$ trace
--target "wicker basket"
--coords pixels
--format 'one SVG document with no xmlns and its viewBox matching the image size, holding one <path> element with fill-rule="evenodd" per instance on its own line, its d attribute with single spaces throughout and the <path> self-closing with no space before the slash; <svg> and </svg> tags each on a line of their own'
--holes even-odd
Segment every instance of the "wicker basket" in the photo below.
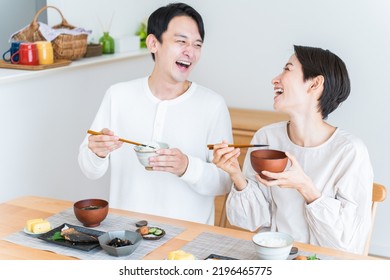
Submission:
<svg viewBox="0 0 390 280">
<path fill-rule="evenodd" d="M 88 34 L 68 35 L 70 34 L 61 34 L 52 41 L 55 59 L 60 59 L 75 60 L 81 58 L 85 55 L 87 48 L 87 40 Z M 38 16 L 45 10 L 49 8 L 52 8 L 58 11 L 62 18 L 62 22 L 59 24 L 52 27 L 52 29 L 56 29 L 65 28 L 70 30 L 76 28 L 69 24 L 64 17 L 59 9 L 53 6 L 43 6 L 35 15 L 33 20 L 31 24 L 13 36 L 12 39 L 19 41 L 26 41 L 30 42 L 43 41 L 47 41 L 43 36 L 39 30 Z"/>
</svg>

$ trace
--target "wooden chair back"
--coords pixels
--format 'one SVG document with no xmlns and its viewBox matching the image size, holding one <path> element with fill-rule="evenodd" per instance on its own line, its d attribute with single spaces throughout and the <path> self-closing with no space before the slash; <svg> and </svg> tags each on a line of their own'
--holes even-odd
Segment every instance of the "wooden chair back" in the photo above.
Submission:
<svg viewBox="0 0 390 280">
<path fill-rule="evenodd" d="M 367 241 L 365 246 L 364 255 L 368 255 L 372 236 L 373 228 L 375 223 L 376 213 L 378 203 L 382 202 L 386 199 L 387 195 L 387 190 L 385 186 L 374 182 L 373 187 L 372 197 L 371 218 L 371 227 Z"/>
</svg>

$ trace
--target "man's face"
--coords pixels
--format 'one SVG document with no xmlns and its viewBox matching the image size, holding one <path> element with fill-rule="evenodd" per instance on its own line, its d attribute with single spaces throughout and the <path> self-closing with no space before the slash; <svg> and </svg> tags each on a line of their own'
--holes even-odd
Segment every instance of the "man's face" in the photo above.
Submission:
<svg viewBox="0 0 390 280">
<path fill-rule="evenodd" d="M 167 75 L 169 80 L 172 82 L 182 82 L 186 81 L 191 71 L 199 59 L 201 54 L 202 41 L 196 22 L 191 18 L 187 16 L 177 16 L 171 20 L 166 31 L 162 35 L 162 43 L 157 42 L 155 56 L 156 66 L 160 74 Z"/>
</svg>

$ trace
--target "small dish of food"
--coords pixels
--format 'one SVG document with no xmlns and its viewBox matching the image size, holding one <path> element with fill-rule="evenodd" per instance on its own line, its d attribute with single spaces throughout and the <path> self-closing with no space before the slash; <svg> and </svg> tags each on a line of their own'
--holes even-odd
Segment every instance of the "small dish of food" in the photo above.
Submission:
<svg viewBox="0 0 390 280">
<path fill-rule="evenodd" d="M 98 237 L 99 243 L 103 250 L 107 252 L 110 255 L 120 257 L 129 255 L 133 253 L 141 243 L 142 239 L 141 235 L 137 232 L 130 231 L 126 230 L 120 230 L 118 231 L 111 231 L 104 234 Z"/>
<path fill-rule="evenodd" d="M 101 199 L 86 199 L 75 202 L 73 206 L 74 213 L 77 219 L 86 227 L 95 227 L 99 226 L 102 221 L 107 217 L 109 210 L 109 204 L 107 200 Z"/>
<path fill-rule="evenodd" d="M 39 236 L 38 238 L 45 241 L 62 246 L 81 250 L 85 251 L 89 251 L 99 246 L 98 236 L 104 234 L 104 232 L 87 228 L 65 223 Z"/>
<path fill-rule="evenodd" d="M 158 227 L 150 226 L 143 226 L 139 228 L 136 231 L 140 233 L 143 239 L 148 240 L 158 240 L 162 238 L 166 233 L 164 229 Z"/>
<path fill-rule="evenodd" d="M 161 149 L 166 149 L 170 147 L 167 143 L 159 142 L 147 142 L 144 147 L 140 145 L 134 146 L 134 150 L 140 163 L 144 166 L 146 170 L 152 170 L 152 168 L 149 163 L 149 158 L 155 156 L 157 156 L 156 150 Z"/>
<path fill-rule="evenodd" d="M 31 219 L 26 222 L 26 225 L 23 230 L 26 234 L 37 237 L 51 230 L 51 226 L 50 222 L 41 218 L 36 218 L 38 219 Z"/>
<path fill-rule="evenodd" d="M 294 241 L 293 237 L 288 234 L 281 232 L 260 232 L 253 235 L 252 239 L 255 249 L 260 260 L 286 260 L 289 255 Z"/>
<path fill-rule="evenodd" d="M 286 167 L 288 162 L 288 158 L 285 152 L 277 150 L 265 149 L 261 149 L 259 150 L 255 150 L 251 152 L 250 156 L 251 164 L 253 168 L 260 176 L 262 178 L 266 180 L 274 180 L 266 176 L 261 172 L 265 170 L 270 172 L 279 173 L 284 171 Z"/>
</svg>

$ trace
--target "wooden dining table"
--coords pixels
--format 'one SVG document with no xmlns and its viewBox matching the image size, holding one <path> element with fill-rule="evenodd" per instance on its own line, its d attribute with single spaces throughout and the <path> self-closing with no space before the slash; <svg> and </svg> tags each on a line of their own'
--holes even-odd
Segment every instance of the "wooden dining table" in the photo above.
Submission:
<svg viewBox="0 0 390 280">
<path fill-rule="evenodd" d="M 45 197 L 31 196 L 22 196 L 0 204 L 0 259 L 5 260 L 75 260 L 75 257 L 58 254 L 53 252 L 25 246 L 4 240 L 4 237 L 19 231 L 23 230 L 27 220 L 32 217 L 47 218 L 72 207 L 74 202 Z M 122 215 L 128 217 L 141 220 L 151 220 L 160 222 L 165 224 L 185 228 L 182 232 L 177 235 L 146 255 L 143 259 L 148 260 L 161 260 L 166 258 L 170 251 L 178 250 L 193 240 L 202 233 L 211 233 L 246 240 L 251 240 L 254 233 L 240 230 L 208 225 L 158 216 L 110 208 L 110 214 Z M 294 242 L 293 246 L 303 251 L 310 252 L 336 259 L 360 260 L 377 259 L 374 257 L 354 254 L 338 250 L 311 245 L 298 242 Z"/>
</svg>

